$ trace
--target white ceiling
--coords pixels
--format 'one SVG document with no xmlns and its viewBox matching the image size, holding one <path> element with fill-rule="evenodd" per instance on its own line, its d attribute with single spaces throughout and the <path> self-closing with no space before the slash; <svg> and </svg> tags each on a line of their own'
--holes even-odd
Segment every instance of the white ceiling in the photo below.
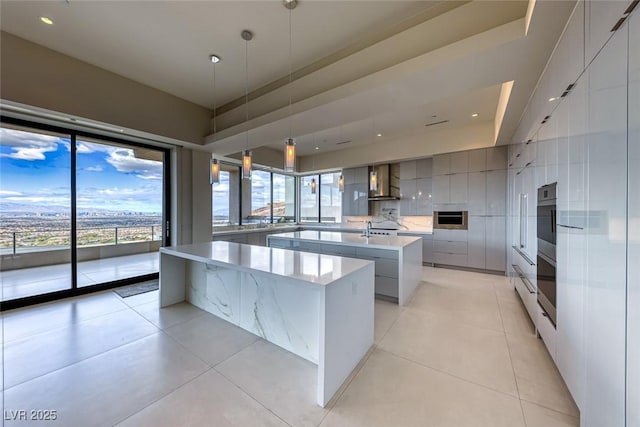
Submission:
<svg viewBox="0 0 640 427">
<path fill-rule="evenodd" d="M 218 133 L 204 137 L 205 148 L 226 156 L 246 148 L 246 131 L 250 137 L 250 148 L 264 146 L 282 149 L 282 141 L 289 136 L 297 138 L 299 155 L 322 155 L 342 149 L 362 146 L 362 162 L 366 163 L 366 145 L 385 141 L 401 145 L 403 135 L 430 137 L 434 129 L 423 126 L 430 121 L 450 120 L 439 126 L 453 130 L 449 135 L 461 135 L 454 131 L 482 122 L 494 122 L 502 82 L 514 81 L 502 123 L 496 135 L 498 144 L 509 142 L 576 0 L 536 1 L 527 32 L 526 17 L 529 0 L 422 1 L 340 1 L 302 0 L 292 14 L 294 83 L 288 85 L 280 79 L 289 75 L 288 12 L 279 0 L 257 1 L 59 1 L 0 2 L 2 30 L 209 108 L 215 99 L 219 110 L 216 121 Z M 244 28 L 254 31 L 255 39 L 249 43 L 249 91 L 256 91 L 250 103 L 250 121 L 245 121 L 245 105 L 241 104 L 245 89 L 244 41 L 239 36 Z M 224 58 L 216 68 L 216 96 L 213 91 L 213 66 L 207 58 L 213 52 Z M 47 27 L 38 20 L 41 15 L 51 17 L 56 24 Z M 497 141 L 486 134 L 482 144 L 492 145 Z M 388 157 L 392 159 L 395 151 L 390 145 Z M 470 118 L 473 112 L 480 112 L 479 118 Z M 294 105 L 287 106 L 290 94 Z M 349 144 L 335 145 L 347 139 Z"/>
<path fill-rule="evenodd" d="M 219 106 L 245 93 L 245 44 L 240 35 L 242 30 L 250 29 L 255 37 L 248 45 L 249 75 L 249 91 L 253 90 L 289 74 L 289 12 L 279 0 L 251 1 L 69 1 L 0 1 L 2 30 L 211 109 L 214 99 Z M 417 1 L 327 1 L 301 0 L 298 7 L 292 11 L 292 68 L 297 69 L 330 55 L 374 31 L 394 25 L 430 7 L 437 2 Z M 216 97 L 213 90 L 213 67 L 208 56 L 214 53 L 224 58 L 216 67 Z M 45 25 L 39 20 L 40 15 L 52 18 L 54 25 Z"/>
</svg>

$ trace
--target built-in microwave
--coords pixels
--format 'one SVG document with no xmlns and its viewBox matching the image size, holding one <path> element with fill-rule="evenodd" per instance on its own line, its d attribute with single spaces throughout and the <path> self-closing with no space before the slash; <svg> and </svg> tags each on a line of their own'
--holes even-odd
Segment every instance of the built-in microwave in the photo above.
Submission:
<svg viewBox="0 0 640 427">
<path fill-rule="evenodd" d="M 433 228 L 438 229 L 453 229 L 468 230 L 468 211 L 435 211 L 433 221 Z"/>
</svg>

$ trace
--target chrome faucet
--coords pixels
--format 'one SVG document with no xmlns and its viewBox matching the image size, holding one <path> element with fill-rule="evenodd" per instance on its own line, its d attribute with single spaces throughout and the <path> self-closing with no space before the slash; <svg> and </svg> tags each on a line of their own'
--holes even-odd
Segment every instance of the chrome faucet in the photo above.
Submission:
<svg viewBox="0 0 640 427">
<path fill-rule="evenodd" d="M 370 233 L 372 225 L 372 223 L 373 222 L 369 221 L 367 222 L 366 235 L 367 238 L 370 237 Z"/>
</svg>

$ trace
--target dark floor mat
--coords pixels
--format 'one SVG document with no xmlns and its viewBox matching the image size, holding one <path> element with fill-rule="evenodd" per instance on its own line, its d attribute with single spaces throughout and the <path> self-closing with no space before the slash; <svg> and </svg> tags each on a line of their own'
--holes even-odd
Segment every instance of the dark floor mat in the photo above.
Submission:
<svg viewBox="0 0 640 427">
<path fill-rule="evenodd" d="M 158 280 L 152 280 L 127 286 L 114 290 L 120 297 L 125 298 L 136 295 L 152 291 L 159 290 L 159 284 Z"/>
</svg>

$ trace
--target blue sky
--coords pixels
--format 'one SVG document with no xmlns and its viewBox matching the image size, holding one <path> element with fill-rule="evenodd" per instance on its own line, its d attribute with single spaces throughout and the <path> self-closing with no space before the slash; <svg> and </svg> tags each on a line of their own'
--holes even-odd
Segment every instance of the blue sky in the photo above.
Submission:
<svg viewBox="0 0 640 427">
<path fill-rule="evenodd" d="M 113 211 L 128 211 L 150 213 L 160 213 L 162 209 L 162 162 L 135 158 L 133 150 L 125 148 L 79 140 L 77 144 L 77 202 L 79 211 L 91 209 L 105 209 Z M 59 206 L 68 207 L 70 203 L 70 143 L 68 138 L 0 128 L 0 205 L 13 203 L 31 206 Z"/>
</svg>

